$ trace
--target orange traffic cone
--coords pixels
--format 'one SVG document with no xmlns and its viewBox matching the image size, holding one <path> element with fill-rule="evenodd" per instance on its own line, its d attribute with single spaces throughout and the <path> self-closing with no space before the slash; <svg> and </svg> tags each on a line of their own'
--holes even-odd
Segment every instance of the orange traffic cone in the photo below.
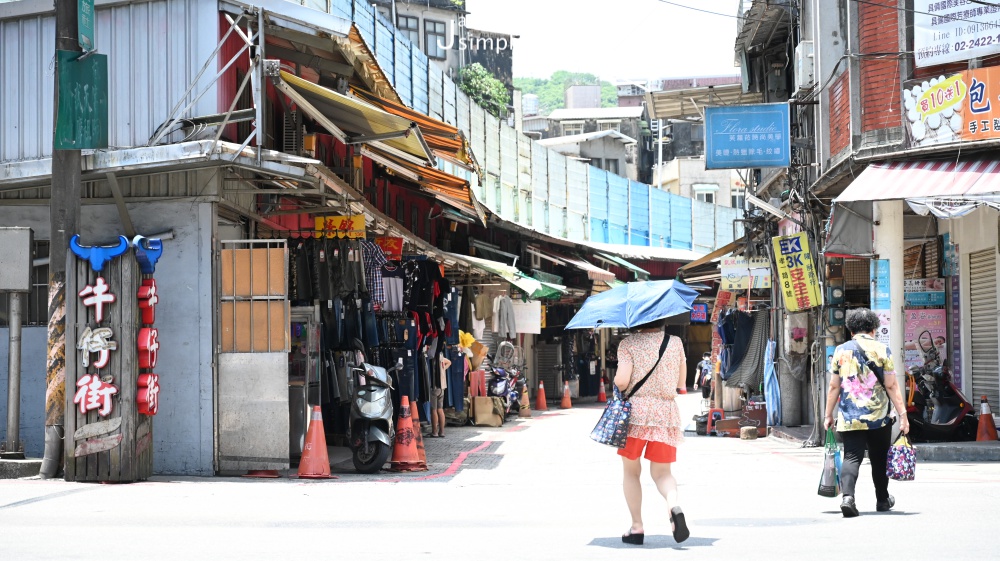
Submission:
<svg viewBox="0 0 1000 561">
<path fill-rule="evenodd" d="M 998 434 L 997 429 L 988 401 L 987 396 L 983 395 L 981 399 L 981 410 L 980 414 L 976 441 L 994 441 L 998 440 Z"/>
<path fill-rule="evenodd" d="M 600 380 L 599 395 L 598 393 L 597 401 L 602 403 L 607 402 L 606 390 L 605 387 L 606 381 L 602 375 Z"/>
<path fill-rule="evenodd" d="M 416 471 L 419 467 L 419 456 L 416 446 L 416 438 L 411 416 L 408 396 L 403 395 L 401 400 L 400 415 L 397 423 L 394 447 L 390 467 L 391 471 Z"/>
<path fill-rule="evenodd" d="M 412 419 L 412 423 L 414 431 L 414 438 L 419 459 L 416 468 L 411 471 L 427 471 L 426 453 L 423 440 L 419 414 L 419 404 L 415 404 L 411 409 Z"/>
<path fill-rule="evenodd" d="M 312 411 L 310 424 L 307 431 L 305 443 L 298 471 L 298 478 L 315 479 L 331 479 L 329 458 L 326 443 L 321 410 L 321 406 L 314 406 Z"/>
<path fill-rule="evenodd" d="M 571 396 L 568 381 L 565 381 L 563 395 L 560 406 L 560 409 L 568 409 L 572 408 Z"/>
<path fill-rule="evenodd" d="M 547 403 L 543 381 L 539 381 L 539 386 L 536 392 L 536 402 L 535 409 L 541 411 L 547 411 Z"/>
<path fill-rule="evenodd" d="M 526 384 L 522 389 L 519 412 L 519 417 L 525 418 L 529 418 L 532 416 L 530 406 L 530 399 Z"/>
</svg>

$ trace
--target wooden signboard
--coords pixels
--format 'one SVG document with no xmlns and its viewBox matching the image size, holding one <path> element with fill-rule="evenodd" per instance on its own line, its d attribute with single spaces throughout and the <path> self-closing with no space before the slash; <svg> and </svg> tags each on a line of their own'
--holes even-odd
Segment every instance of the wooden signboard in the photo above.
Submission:
<svg viewBox="0 0 1000 561">
<path fill-rule="evenodd" d="M 145 480 L 151 475 L 153 460 L 153 416 L 140 413 L 139 392 L 146 393 L 147 387 L 140 387 L 140 373 L 150 374 L 152 369 L 141 369 L 141 361 L 148 363 L 150 354 L 139 352 L 140 329 L 152 327 L 142 325 L 143 317 L 139 307 L 139 291 L 143 277 L 131 246 L 124 254 L 105 263 L 100 273 L 94 271 L 90 262 L 70 254 L 66 290 L 66 427 L 65 475 L 66 481 L 125 482 Z"/>
</svg>

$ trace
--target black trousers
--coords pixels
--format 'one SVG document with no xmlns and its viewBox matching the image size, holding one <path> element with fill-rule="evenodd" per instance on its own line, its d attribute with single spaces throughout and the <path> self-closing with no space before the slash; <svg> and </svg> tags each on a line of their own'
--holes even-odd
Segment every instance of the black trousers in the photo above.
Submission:
<svg viewBox="0 0 1000 561">
<path fill-rule="evenodd" d="M 840 477 L 840 484 L 843 495 L 855 496 L 856 483 L 859 475 L 860 467 L 867 448 L 872 470 L 872 477 L 876 492 L 876 499 L 883 502 L 889 498 L 888 485 L 889 479 L 886 473 L 887 461 L 887 455 L 891 445 L 892 424 L 876 430 L 856 430 L 839 432 L 844 444 L 844 457 Z"/>
</svg>

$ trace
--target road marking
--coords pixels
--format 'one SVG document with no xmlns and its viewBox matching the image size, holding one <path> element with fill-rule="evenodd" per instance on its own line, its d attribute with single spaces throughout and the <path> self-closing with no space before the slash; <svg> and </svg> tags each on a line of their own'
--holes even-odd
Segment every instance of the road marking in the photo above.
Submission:
<svg viewBox="0 0 1000 561">
<path fill-rule="evenodd" d="M 74 489 L 52 493 L 38 497 L 18 501 L 4 505 L 0 505 L 0 509 L 12 508 L 26 505 L 46 500 L 58 498 L 85 491 L 90 491 L 99 488 L 95 486 L 93 487 L 89 487 Z"/>
<path fill-rule="evenodd" d="M 465 461 L 468 459 L 469 455 L 479 452 L 493 444 L 495 441 L 485 441 L 475 448 L 460 453 L 454 461 L 449 466 L 446 470 L 440 473 L 424 476 L 412 478 L 399 478 L 378 480 L 377 482 L 393 483 L 397 483 L 415 481 L 423 481 L 446 477 L 455 475 Z"/>
</svg>

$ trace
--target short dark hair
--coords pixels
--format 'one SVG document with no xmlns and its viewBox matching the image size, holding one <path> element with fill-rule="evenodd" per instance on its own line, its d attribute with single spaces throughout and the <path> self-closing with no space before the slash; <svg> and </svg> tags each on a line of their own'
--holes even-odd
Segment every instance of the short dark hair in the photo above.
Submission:
<svg viewBox="0 0 1000 561">
<path fill-rule="evenodd" d="M 630 328 L 630 332 L 636 332 L 641 330 L 658 329 L 663 329 L 666 324 L 666 318 L 661 319 L 650 322 Z"/>
<path fill-rule="evenodd" d="M 873 332 L 879 328 L 880 322 L 878 315 L 868 308 L 858 308 L 847 311 L 845 323 L 848 330 L 853 334 Z"/>
</svg>

